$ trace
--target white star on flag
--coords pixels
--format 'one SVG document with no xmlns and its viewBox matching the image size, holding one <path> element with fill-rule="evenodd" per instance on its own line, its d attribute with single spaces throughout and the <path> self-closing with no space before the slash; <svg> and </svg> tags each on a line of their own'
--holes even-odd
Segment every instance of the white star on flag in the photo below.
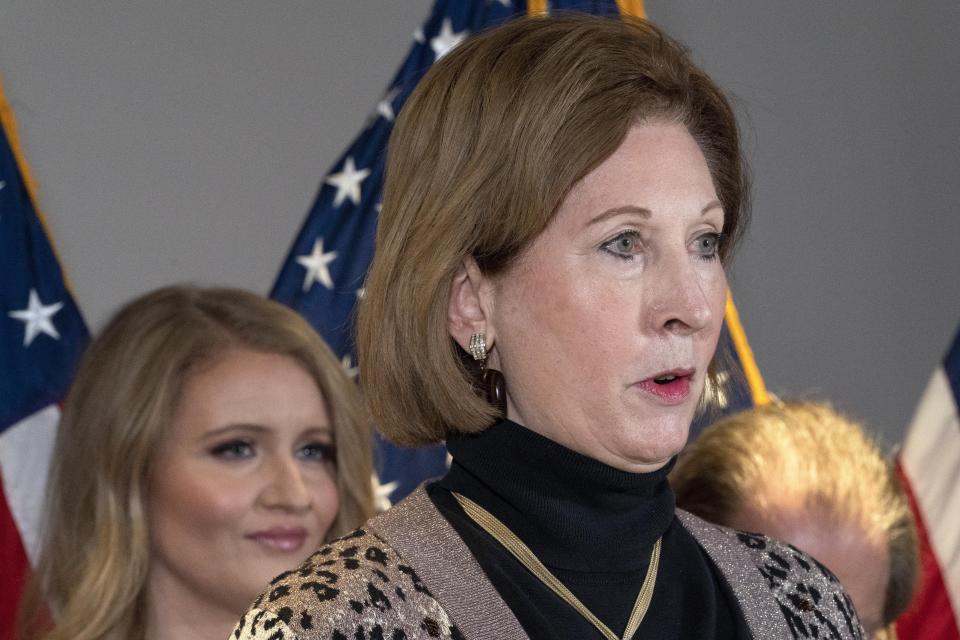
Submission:
<svg viewBox="0 0 960 640">
<path fill-rule="evenodd" d="M 352 365 L 352 359 L 350 354 L 347 354 L 342 357 L 341 361 L 341 365 L 344 371 L 348 376 L 349 378 L 354 379 L 358 374 L 358 368 Z"/>
<path fill-rule="evenodd" d="M 25 322 L 25 332 L 23 346 L 28 347 L 39 334 L 43 333 L 59 341 L 60 335 L 52 321 L 52 317 L 63 307 L 63 302 L 57 302 L 50 305 L 43 305 L 35 289 L 31 289 L 26 309 L 9 312 L 9 317 Z"/>
<path fill-rule="evenodd" d="M 372 483 L 374 495 L 374 506 L 377 512 L 385 511 L 392 506 L 390 497 L 394 490 L 399 486 L 399 482 L 393 481 L 385 484 L 381 484 L 375 472 L 372 476 Z"/>
<path fill-rule="evenodd" d="M 360 190 L 360 186 L 365 178 L 369 176 L 371 170 L 367 169 L 357 170 L 354 161 L 352 157 L 347 157 L 341 172 L 329 175 L 325 181 L 325 183 L 336 187 L 337 191 L 334 198 L 334 206 L 338 208 L 347 197 L 355 205 L 359 204 L 361 196 Z"/>
<path fill-rule="evenodd" d="M 435 53 L 435 60 L 439 60 L 451 50 L 461 43 L 467 37 L 468 33 L 466 30 L 458 33 L 453 33 L 452 23 L 449 18 L 445 18 L 441 26 L 440 32 L 430 42 L 431 47 Z"/>
<path fill-rule="evenodd" d="M 316 281 L 321 283 L 328 289 L 333 289 L 333 283 L 328 266 L 336 259 L 337 255 L 336 251 L 326 252 L 323 251 L 323 239 L 318 237 L 315 241 L 311 254 L 296 257 L 297 262 L 306 269 L 303 286 L 303 291 L 308 291 Z"/>
<path fill-rule="evenodd" d="M 395 116 L 394 110 L 392 104 L 394 100 L 399 93 L 399 89 L 394 88 L 386 94 L 382 100 L 377 104 L 377 112 L 388 121 L 392 122 L 394 120 Z"/>
<path fill-rule="evenodd" d="M 421 44 L 425 42 L 425 36 L 422 27 L 418 27 L 414 32 L 413 37 L 415 41 Z"/>
</svg>

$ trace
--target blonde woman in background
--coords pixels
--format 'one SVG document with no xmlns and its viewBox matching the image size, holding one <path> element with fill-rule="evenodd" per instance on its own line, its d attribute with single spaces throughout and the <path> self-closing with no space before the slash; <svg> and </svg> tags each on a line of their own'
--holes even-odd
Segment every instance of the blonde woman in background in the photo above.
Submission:
<svg viewBox="0 0 960 640">
<path fill-rule="evenodd" d="M 878 634 L 906 609 L 915 591 L 919 564 L 916 533 L 908 502 L 891 464 L 859 425 L 824 404 L 808 402 L 780 402 L 733 415 L 709 427 L 681 456 L 670 477 L 679 506 L 707 520 L 746 531 L 756 531 L 784 540 L 813 555 L 837 575 L 851 596 L 867 632 Z"/>
<path fill-rule="evenodd" d="M 241 290 L 171 287 L 154 291 L 128 304 L 110 322 L 86 352 L 65 405 L 54 451 L 40 558 L 32 587 L 21 614 L 21 637 L 49 640 L 160 640 L 185 637 L 221 640 L 263 586 L 286 567 L 295 565 L 326 540 L 354 528 L 371 514 L 371 462 L 369 429 L 354 386 L 329 348 L 302 318 L 284 306 Z"/>
</svg>

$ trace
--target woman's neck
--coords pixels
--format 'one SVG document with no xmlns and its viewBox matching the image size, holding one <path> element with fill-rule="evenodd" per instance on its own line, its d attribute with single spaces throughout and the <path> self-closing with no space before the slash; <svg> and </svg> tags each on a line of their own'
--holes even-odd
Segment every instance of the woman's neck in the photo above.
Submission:
<svg viewBox="0 0 960 640">
<path fill-rule="evenodd" d="M 609 466 L 568 449 L 513 422 L 502 420 L 478 435 L 451 437 L 447 444 L 454 460 L 450 470 L 440 483 L 441 487 L 467 496 L 491 512 L 529 546 L 547 566 L 578 571 L 624 571 L 643 564 L 653 542 L 666 530 L 673 518 L 675 502 L 665 476 L 673 464 L 651 473 L 629 473 Z"/>
<path fill-rule="evenodd" d="M 144 640 L 175 640 L 183 638 L 193 638 L 197 640 L 222 640 L 228 637 L 242 614 L 244 605 L 239 608 L 229 607 L 213 598 L 188 589 L 168 571 L 161 568 L 151 571 L 147 586 L 146 617 Z"/>
</svg>

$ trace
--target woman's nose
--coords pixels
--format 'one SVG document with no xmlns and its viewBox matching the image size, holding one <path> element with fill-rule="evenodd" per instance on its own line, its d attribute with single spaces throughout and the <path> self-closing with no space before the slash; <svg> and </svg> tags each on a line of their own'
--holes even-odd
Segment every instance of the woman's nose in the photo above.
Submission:
<svg viewBox="0 0 960 640">
<path fill-rule="evenodd" d="M 261 494 L 261 502 L 268 508 L 286 509 L 292 511 L 304 511 L 310 509 L 312 505 L 312 496 L 307 478 L 305 477 L 299 461 L 292 457 L 272 460 L 266 472 L 266 485 Z"/>
<path fill-rule="evenodd" d="M 703 329 L 711 324 L 715 312 L 711 305 L 711 297 L 706 289 L 708 285 L 685 253 L 682 257 L 672 259 L 662 265 L 655 277 L 653 286 L 654 290 L 650 306 L 653 329 L 658 332 L 663 331 L 680 335 L 691 335 Z"/>
</svg>

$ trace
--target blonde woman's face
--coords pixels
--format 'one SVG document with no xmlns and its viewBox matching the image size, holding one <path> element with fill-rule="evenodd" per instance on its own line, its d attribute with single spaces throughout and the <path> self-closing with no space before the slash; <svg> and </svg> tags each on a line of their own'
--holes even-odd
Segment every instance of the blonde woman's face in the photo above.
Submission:
<svg viewBox="0 0 960 640">
<path fill-rule="evenodd" d="M 684 444 L 720 333 L 726 296 L 726 281 L 718 250 L 725 217 L 703 154 L 687 130 L 679 124 L 655 122 L 632 127 L 618 150 L 573 187 L 550 223 L 508 272 L 492 280 L 487 317 L 494 343 L 491 364 L 503 370 L 508 391 L 508 417 L 570 448 L 620 469 L 647 472 L 663 466 Z"/>
<path fill-rule="evenodd" d="M 152 547 L 147 599 L 168 603 L 188 602 L 239 616 L 276 575 L 295 566 L 321 544 L 336 515 L 338 500 L 333 464 L 333 430 L 322 394 L 311 376 L 291 357 L 233 348 L 187 375 L 180 404 L 156 458 L 149 488 L 149 522 Z"/>
</svg>

